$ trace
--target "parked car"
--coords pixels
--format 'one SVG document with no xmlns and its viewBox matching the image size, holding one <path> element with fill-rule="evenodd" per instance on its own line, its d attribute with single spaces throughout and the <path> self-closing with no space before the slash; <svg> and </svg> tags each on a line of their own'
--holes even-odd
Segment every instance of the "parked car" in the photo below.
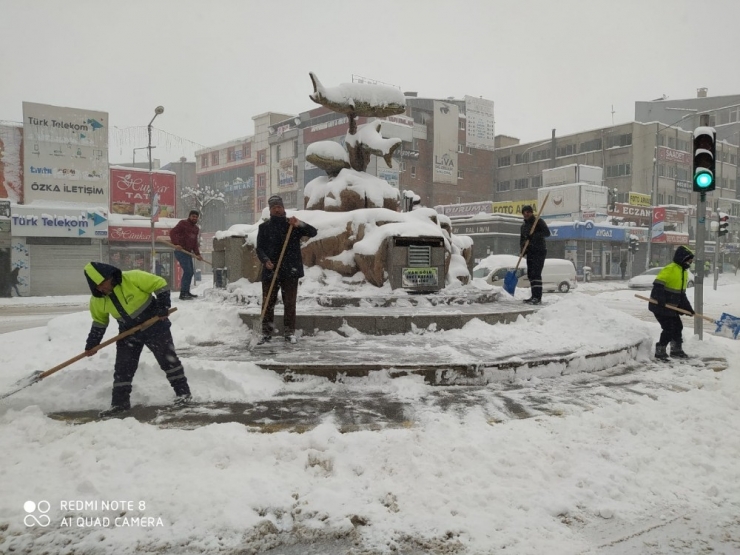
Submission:
<svg viewBox="0 0 740 555">
<path fill-rule="evenodd" d="M 659 267 L 649 269 L 638 275 L 632 278 L 628 282 L 628 287 L 635 289 L 651 289 L 656 276 L 664 268 L 660 267 Z M 690 271 L 688 271 L 688 279 L 687 288 L 693 288 L 695 279 L 694 274 Z"/>
<path fill-rule="evenodd" d="M 548 291 L 558 291 L 564 293 L 577 286 L 575 267 L 571 261 L 563 259 L 547 258 L 545 262 L 542 274 L 543 282 L 543 290 Z M 488 284 L 503 287 L 505 275 L 515 267 L 519 256 L 511 255 L 491 255 L 482 261 L 473 269 L 473 278 L 484 278 Z M 516 274 L 518 278 L 517 287 L 531 288 L 527 275 L 526 259 L 522 259 Z"/>
</svg>

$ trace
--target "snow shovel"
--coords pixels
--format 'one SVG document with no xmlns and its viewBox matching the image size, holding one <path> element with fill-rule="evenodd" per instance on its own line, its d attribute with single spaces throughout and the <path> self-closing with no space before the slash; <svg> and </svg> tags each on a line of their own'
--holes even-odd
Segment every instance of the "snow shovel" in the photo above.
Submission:
<svg viewBox="0 0 740 555">
<path fill-rule="evenodd" d="M 34 384 L 85 357 L 92 351 L 93 354 L 105 347 L 121 340 L 139 331 L 146 329 L 154 324 L 162 318 L 159 316 L 154 316 L 141 324 L 121 333 L 110 339 L 100 344 L 89 351 L 85 351 L 70 359 L 44 372 L 38 371 L 31 375 L 15 383 L 16 389 L 13 390 L 0 396 L 0 400 L 8 397 Z M 176 308 L 170 308 L 168 314 L 169 316 L 178 309 Z"/>
<path fill-rule="evenodd" d="M 249 346 L 249 350 L 252 350 L 256 345 L 259 340 L 258 338 L 262 335 L 262 325 L 273 289 L 275 285 L 279 270 L 281 266 L 286 249 L 289 241 L 293 226 L 289 224 L 285 240 L 278 260 L 273 272 L 273 277 L 267 295 L 263 300 L 263 304 L 261 312 L 260 319 L 253 325 L 253 337 Z"/>
<path fill-rule="evenodd" d="M 530 230 L 529 237 L 526 241 L 520 255 L 516 265 L 514 269 L 507 272 L 504 279 L 503 289 L 508 293 L 513 296 L 515 292 L 518 281 L 517 272 L 519 266 L 529 244 L 531 236 L 535 229 L 549 197 L 550 192 L 548 191 L 541 205 L 534 223 Z"/>
<path fill-rule="evenodd" d="M 192 253 L 184 250 L 180 251 L 183 252 L 196 259 L 204 262 L 212 266 L 212 263 L 207 260 Z M 157 241 L 167 245 L 171 247 L 176 250 L 178 250 L 178 247 L 165 239 L 160 237 L 156 239 Z"/>
</svg>

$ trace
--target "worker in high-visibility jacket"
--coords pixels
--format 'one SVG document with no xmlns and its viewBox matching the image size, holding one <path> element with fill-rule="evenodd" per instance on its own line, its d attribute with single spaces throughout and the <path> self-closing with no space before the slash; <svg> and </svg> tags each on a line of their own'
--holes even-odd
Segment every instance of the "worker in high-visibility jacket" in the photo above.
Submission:
<svg viewBox="0 0 740 555">
<path fill-rule="evenodd" d="M 672 262 L 667 265 L 659 272 L 654 281 L 651 296 L 658 304 L 649 303 L 648 307 L 661 326 L 662 330 L 659 340 L 655 347 L 655 358 L 662 360 L 668 360 L 667 347 L 670 343 L 670 357 L 679 358 L 688 358 L 682 347 L 682 335 L 683 325 L 680 318 L 682 314 L 665 306 L 670 305 L 688 311 L 693 317 L 694 311 L 687 297 L 686 292 L 688 280 L 688 270 L 694 259 L 694 254 L 687 246 L 679 246 L 675 251 Z"/>
<path fill-rule="evenodd" d="M 171 325 L 168 316 L 170 305 L 170 291 L 164 278 L 141 270 L 122 271 L 115 266 L 91 261 L 83 270 L 92 294 L 89 307 L 93 321 L 85 347 L 89 357 L 96 352 L 91 350 L 102 342 L 111 315 L 119 322 L 119 332 L 124 332 L 154 317 L 161 318 L 156 323 L 117 342 L 117 349 L 114 373 L 111 408 L 101 413 L 102 417 L 111 416 L 131 410 L 130 397 L 132 390 L 132 383 L 144 345 L 148 347 L 165 373 L 176 395 L 175 404 L 183 404 L 189 402 L 191 395 L 183 367 L 176 353 L 170 329 Z"/>
</svg>

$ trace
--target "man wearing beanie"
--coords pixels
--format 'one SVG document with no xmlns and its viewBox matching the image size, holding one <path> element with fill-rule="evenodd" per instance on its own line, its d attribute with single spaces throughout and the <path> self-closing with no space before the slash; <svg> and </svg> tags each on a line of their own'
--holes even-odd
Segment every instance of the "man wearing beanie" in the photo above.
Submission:
<svg viewBox="0 0 740 555">
<path fill-rule="evenodd" d="M 282 198 L 276 195 L 267 199 L 271 218 L 259 225 L 256 253 L 263 266 L 262 277 L 263 303 L 268 303 L 262 323 L 262 338 L 258 344 L 262 344 L 271 340 L 274 327 L 274 309 L 277 298 L 278 287 L 281 291 L 284 308 L 284 333 L 285 341 L 295 344 L 296 306 L 299 279 L 304 276 L 301 248 L 301 237 L 316 237 L 317 229 L 293 216 L 287 219 Z M 270 298 L 267 297 L 277 264 L 290 226 L 292 229 Z"/>
<path fill-rule="evenodd" d="M 550 236 L 550 231 L 546 223 L 541 219 L 537 220 L 534 228 L 536 219 L 531 205 L 524 205 L 522 209 L 523 221 L 520 234 L 520 250 L 524 248 L 528 239 L 529 241 L 526 251 L 527 275 L 531 285 L 531 297 L 523 302 L 535 305 L 541 304 L 542 294 L 542 272 L 547 253 L 545 238 Z"/>
</svg>

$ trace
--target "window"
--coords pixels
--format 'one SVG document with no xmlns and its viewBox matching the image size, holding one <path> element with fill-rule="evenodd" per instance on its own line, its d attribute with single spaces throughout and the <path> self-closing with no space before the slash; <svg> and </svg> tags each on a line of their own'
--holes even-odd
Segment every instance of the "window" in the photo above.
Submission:
<svg viewBox="0 0 740 555">
<path fill-rule="evenodd" d="M 538 188 L 542 187 L 542 177 L 540 176 L 536 176 L 531 178 L 531 188 Z"/>
<path fill-rule="evenodd" d="M 469 154 L 469 155 L 473 153 L 472 151 L 473 151 L 472 147 L 468 146 L 467 149 L 467 154 Z"/>
<path fill-rule="evenodd" d="M 519 164 L 526 163 L 529 161 L 529 152 L 521 154 L 516 154 L 515 157 L 515 164 Z"/>
<path fill-rule="evenodd" d="M 599 138 L 584 142 L 579 145 L 579 153 L 598 151 L 596 150 L 601 150 L 602 146 L 602 142 L 600 138 Z"/>
<path fill-rule="evenodd" d="M 497 161 L 498 167 L 510 166 L 511 164 L 510 156 L 507 156 L 499 158 L 498 159 Z"/>
<path fill-rule="evenodd" d="M 460 144 L 458 144 L 458 153 L 464 153 L 464 145 Z"/>
<path fill-rule="evenodd" d="M 217 151 L 211 153 L 211 165 L 218 165 L 219 163 L 219 152 Z"/>
<path fill-rule="evenodd" d="M 208 167 L 208 156 L 207 154 L 203 154 L 202 156 L 201 154 L 201 167 L 206 168 L 204 167 Z"/>
<path fill-rule="evenodd" d="M 631 175 L 631 164 L 627 163 L 626 164 L 622 164 L 607 166 L 607 173 L 606 177 L 609 178 Z M 661 172 L 663 170 L 663 166 L 659 166 L 659 175 L 662 175 Z"/>
<path fill-rule="evenodd" d="M 266 150 L 262 150 L 258 151 L 258 164 L 263 165 L 266 163 Z"/>
<path fill-rule="evenodd" d="M 257 187 L 263 190 L 266 186 L 266 174 L 260 174 L 256 176 L 257 178 Z"/>
<path fill-rule="evenodd" d="M 400 171 L 405 171 L 406 169 L 406 163 L 405 161 L 401 161 L 399 167 Z"/>
<path fill-rule="evenodd" d="M 416 168 L 417 167 L 413 166 L 411 168 L 411 176 L 412 178 L 416 177 Z"/>
<path fill-rule="evenodd" d="M 281 145 L 276 145 L 276 156 L 275 161 L 278 161 L 278 163 L 281 159 Z"/>
<path fill-rule="evenodd" d="M 519 179 L 515 179 L 514 184 L 514 189 L 524 189 L 528 188 L 529 184 L 529 178 L 523 178 Z"/>
<path fill-rule="evenodd" d="M 501 181 L 497 183 L 497 192 L 502 192 L 511 190 L 510 189 L 510 181 L 506 180 L 508 181 Z"/>
<path fill-rule="evenodd" d="M 236 154 L 235 147 L 229 147 L 227 150 L 227 162 L 232 162 L 236 160 Z"/>
<path fill-rule="evenodd" d="M 465 130 L 466 127 L 465 122 L 463 119 L 460 119 L 459 122 L 459 129 L 461 130 Z"/>
<path fill-rule="evenodd" d="M 293 141 L 293 156 L 295 159 L 298 155 L 298 141 L 297 139 Z"/>
<path fill-rule="evenodd" d="M 247 158 L 251 157 L 251 143 L 246 143 L 242 146 L 243 154 L 243 158 Z"/>
<path fill-rule="evenodd" d="M 463 172 L 462 170 L 458 170 L 457 175 L 458 179 L 463 179 Z"/>
<path fill-rule="evenodd" d="M 570 155 L 576 154 L 575 149 L 576 151 L 575 145 L 567 145 L 561 146 L 557 148 L 557 157 L 572 156 Z"/>
<path fill-rule="evenodd" d="M 532 157 L 532 161 L 536 161 L 549 159 L 551 157 L 550 154 L 551 153 L 550 149 L 544 149 L 537 151 L 533 152 Z"/>
<path fill-rule="evenodd" d="M 260 211 L 264 210 L 265 206 L 265 199 L 263 198 L 259 198 L 258 201 L 258 211 Z"/>
<path fill-rule="evenodd" d="M 608 137 L 607 142 L 607 148 L 621 147 L 628 146 L 632 144 L 632 133 Z M 665 143 L 659 141 L 661 145 Z M 662 135 L 658 137 L 662 139 Z"/>
</svg>

